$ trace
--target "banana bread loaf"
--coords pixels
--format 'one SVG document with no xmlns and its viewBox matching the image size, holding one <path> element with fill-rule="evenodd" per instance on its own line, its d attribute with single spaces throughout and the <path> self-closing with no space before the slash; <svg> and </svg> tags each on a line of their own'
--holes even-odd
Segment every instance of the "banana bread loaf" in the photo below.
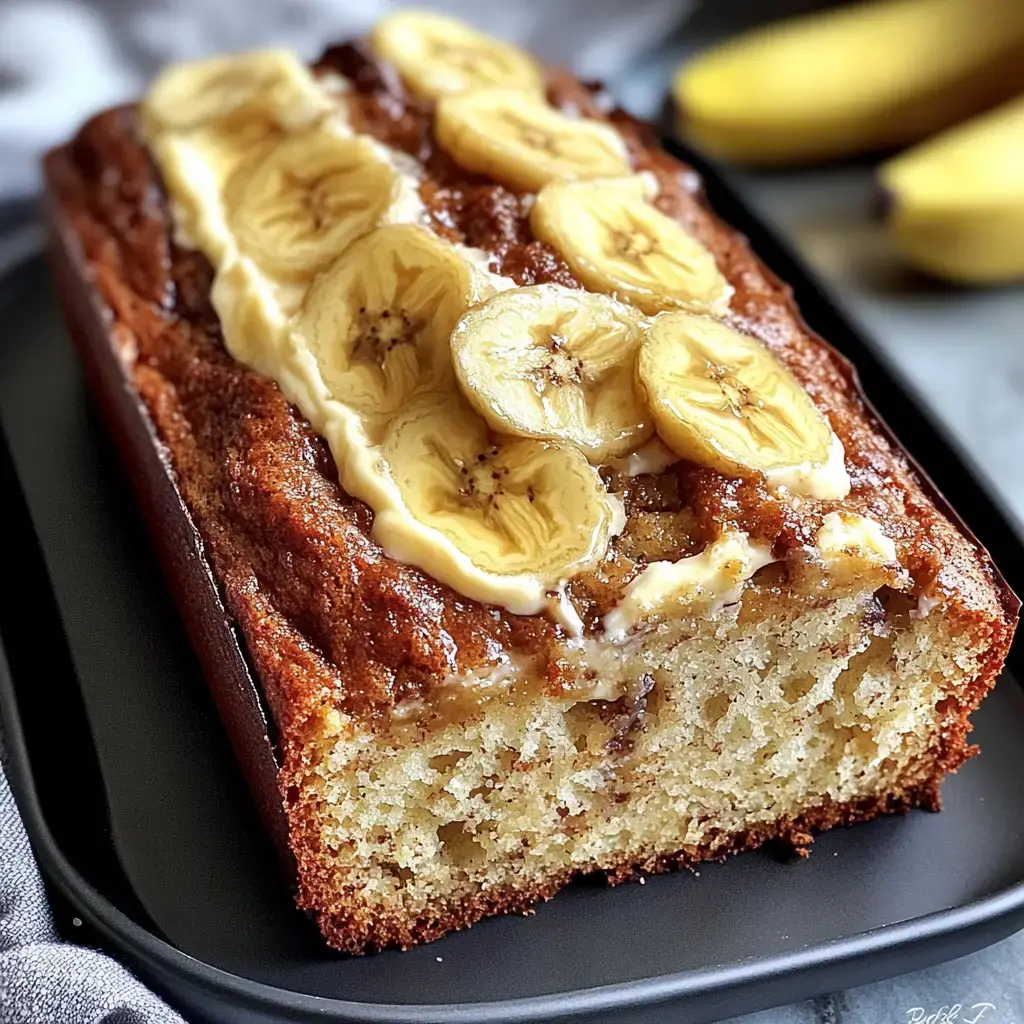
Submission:
<svg viewBox="0 0 1024 1024">
<path fill-rule="evenodd" d="M 815 831 L 917 806 L 938 809 L 940 780 L 970 756 L 968 716 L 995 681 L 1010 642 L 1018 606 L 977 544 L 944 516 L 865 404 L 850 365 L 803 324 L 788 292 L 702 200 L 699 178 L 601 93 L 444 17 L 408 12 L 383 21 L 369 41 L 329 48 L 312 69 L 271 50 L 172 67 L 139 105 L 101 113 L 45 161 L 56 243 L 74 246 L 107 320 L 106 340 L 141 400 L 260 684 L 276 727 L 281 795 L 298 872 L 298 898 L 333 947 L 349 952 L 428 941 L 491 914 L 526 910 L 582 872 L 603 871 L 613 883 L 782 839 L 803 852 Z"/>
</svg>

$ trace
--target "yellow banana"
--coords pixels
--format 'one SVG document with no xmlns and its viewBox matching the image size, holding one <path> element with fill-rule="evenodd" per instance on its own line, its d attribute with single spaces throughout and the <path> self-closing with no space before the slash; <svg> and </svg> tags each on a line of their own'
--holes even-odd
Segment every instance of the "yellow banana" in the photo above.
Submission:
<svg viewBox="0 0 1024 1024">
<path fill-rule="evenodd" d="M 896 157 L 881 167 L 878 176 L 888 198 L 888 221 L 900 252 L 915 266 L 938 277 L 970 284 L 994 284 L 1024 280 L 1024 96 L 986 115 L 976 118 Z"/>
<path fill-rule="evenodd" d="M 1024 91 L 1024 4 L 1017 0 L 874 0 L 769 26 L 720 45 L 683 66 L 672 83 L 681 132 L 712 153 L 739 162 L 768 165 L 807 162 L 911 143 Z"/>
</svg>

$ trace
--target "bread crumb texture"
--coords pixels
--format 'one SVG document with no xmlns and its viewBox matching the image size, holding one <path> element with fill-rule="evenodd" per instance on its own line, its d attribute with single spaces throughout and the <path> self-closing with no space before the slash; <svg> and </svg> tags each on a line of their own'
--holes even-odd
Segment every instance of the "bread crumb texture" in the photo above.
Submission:
<svg viewBox="0 0 1024 1024">
<path fill-rule="evenodd" d="M 799 822 L 811 808 L 819 826 L 854 817 L 859 806 L 934 804 L 936 779 L 967 757 L 965 712 L 980 696 L 972 683 L 986 654 L 981 638 L 964 635 L 953 618 L 912 616 L 912 602 L 896 592 L 849 591 L 829 601 L 786 599 L 754 582 L 740 602 L 724 609 L 713 619 L 662 624 L 620 662 L 622 679 L 633 686 L 615 700 L 541 696 L 517 701 L 517 689 L 532 690 L 524 674 L 467 720 L 449 723 L 402 721 L 376 733 L 333 713 L 324 715 L 305 743 L 293 748 L 285 773 L 291 823 L 302 868 L 300 903 L 315 913 L 330 943 L 349 952 L 391 944 L 408 946 L 501 909 L 522 909 L 538 896 L 549 896 L 576 873 L 604 870 L 614 880 L 719 856 L 778 834 L 806 844 Z"/>
</svg>

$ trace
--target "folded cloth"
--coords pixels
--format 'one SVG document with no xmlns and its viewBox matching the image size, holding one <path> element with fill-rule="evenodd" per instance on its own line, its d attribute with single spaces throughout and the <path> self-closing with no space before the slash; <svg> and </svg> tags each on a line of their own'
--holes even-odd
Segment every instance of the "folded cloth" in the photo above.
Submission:
<svg viewBox="0 0 1024 1024">
<path fill-rule="evenodd" d="M 24 827 L 0 763 L 0 1024 L 184 1024 L 182 1018 L 115 961 L 97 951 L 61 942 L 56 934 L 43 885 Z"/>
</svg>

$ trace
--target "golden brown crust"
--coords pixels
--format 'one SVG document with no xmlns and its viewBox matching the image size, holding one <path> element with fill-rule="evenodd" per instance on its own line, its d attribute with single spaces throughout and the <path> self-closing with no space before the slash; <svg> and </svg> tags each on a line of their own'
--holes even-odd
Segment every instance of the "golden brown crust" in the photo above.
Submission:
<svg viewBox="0 0 1024 1024">
<path fill-rule="evenodd" d="M 340 492 L 328 452 L 270 383 L 238 365 L 224 351 L 208 297 L 211 269 L 203 257 L 174 246 L 157 178 L 134 133 L 130 109 L 93 118 L 71 145 L 47 160 L 51 185 L 84 244 L 99 292 L 133 342 L 126 353 L 131 374 L 168 448 L 183 495 L 197 520 L 231 611 L 239 621 L 279 721 L 300 720 L 325 701 L 371 718 L 408 697 L 423 697 L 446 675 L 492 663 L 507 649 L 544 651 L 558 635 L 548 619 L 507 615 L 464 599 L 415 570 L 387 559 L 369 539 L 370 512 Z M 989 623 L 1003 616 L 988 561 L 936 510 L 899 452 L 878 432 L 849 376 L 849 366 L 803 328 L 791 299 L 735 233 L 719 222 L 698 197 L 692 172 L 656 149 L 641 147 L 642 128 L 618 119 L 638 162 L 660 174 L 664 204 L 715 251 L 736 291 L 734 320 L 773 347 L 827 412 L 846 449 L 854 490 L 844 503 L 804 501 L 797 510 L 754 481 L 737 481 L 685 462 L 658 477 L 611 481 L 622 490 L 632 520 L 620 548 L 644 525 L 656 520 L 657 543 L 669 558 L 731 526 L 774 541 L 778 553 L 809 544 L 827 512 L 839 507 L 880 519 L 920 592 L 932 587 Z M 505 246 L 528 230 L 518 199 L 500 186 L 479 182 L 437 190 L 429 177 L 423 190 L 437 218 L 470 244 L 486 244 L 503 260 L 515 259 L 521 279 L 565 276 L 539 242 Z M 429 146 L 429 112 L 414 102 L 386 108 L 396 120 L 371 119 L 383 100 L 371 92 L 362 100 L 378 135 L 414 147 L 440 181 L 451 181 L 456 172 Z M 619 556 L 572 587 L 591 624 L 639 566 L 621 549 Z M 554 90 L 561 103 L 583 104 L 564 78 Z M 665 513 L 683 512 L 685 527 L 664 530 Z"/>
<path fill-rule="evenodd" d="M 556 627 L 544 617 L 518 617 L 467 600 L 385 555 L 369 538 L 371 512 L 342 493 L 327 449 L 272 384 L 228 357 L 209 300 L 211 269 L 204 257 L 176 247 L 159 179 L 134 131 L 133 111 L 129 107 L 98 115 L 45 162 L 55 214 L 78 238 L 93 286 L 109 311 L 110 340 L 155 425 L 230 612 L 240 629 L 281 735 L 282 776 L 306 906 L 319 911 L 326 936 L 341 949 L 370 944 L 368 922 L 334 907 L 309 809 L 294 802 L 312 719 L 324 708 L 336 707 L 372 723 L 403 699 L 427 696 L 447 675 L 492 664 L 509 650 L 545 656 L 557 638 Z M 702 850 L 679 853 L 643 870 L 656 870 L 898 808 L 930 803 L 941 775 L 966 757 L 967 715 L 995 679 L 1011 639 L 1017 606 L 982 552 L 938 511 L 903 456 L 879 430 L 844 361 L 805 328 L 787 290 L 752 254 L 743 239 L 706 209 L 694 173 L 653 146 L 641 125 L 614 113 L 638 169 L 650 169 L 661 181 L 660 205 L 710 247 L 736 290 L 732 321 L 762 339 L 791 368 L 832 423 L 845 446 L 854 491 L 846 502 L 784 503 L 757 481 L 735 481 L 685 462 L 660 476 L 610 481 L 624 493 L 631 524 L 608 568 L 574 585 L 591 625 L 637 567 L 636 538 L 682 554 L 731 525 L 774 542 L 778 554 L 810 543 L 825 514 L 838 507 L 880 520 L 914 581 L 915 593 L 930 591 L 946 599 L 945 611 L 978 646 L 987 643 L 987 661 L 967 692 L 948 708 L 941 748 L 908 789 L 850 807 L 821 808 Z M 351 99 L 356 125 L 421 158 L 428 171 L 421 191 L 440 234 L 491 250 L 497 268 L 521 281 L 576 282 L 557 254 L 532 239 L 520 197 L 495 184 L 459 172 L 431 142 L 431 109 L 405 95 L 389 70 L 352 47 L 328 51 L 322 63 L 349 73 L 358 86 Z M 490 913 L 519 909 L 558 890 L 565 878 L 512 893 L 478 895 L 470 904 L 413 924 L 376 920 L 373 944 L 417 942 Z M 564 76 L 551 76 L 551 101 L 602 117 L 592 93 Z M 548 680 L 557 686 L 560 666 L 551 662 Z M 623 877 L 634 865 L 624 863 L 611 871 Z"/>
</svg>

